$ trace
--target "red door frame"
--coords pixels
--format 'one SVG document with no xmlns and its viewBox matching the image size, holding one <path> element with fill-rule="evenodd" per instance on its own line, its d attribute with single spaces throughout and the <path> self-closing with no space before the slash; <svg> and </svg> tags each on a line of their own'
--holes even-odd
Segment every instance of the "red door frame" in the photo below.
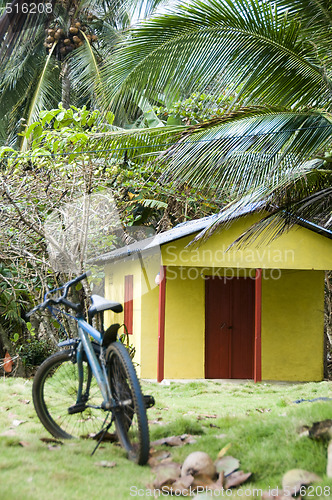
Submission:
<svg viewBox="0 0 332 500">
<path fill-rule="evenodd" d="M 160 266 L 159 298 L 158 336 L 158 348 L 157 371 L 157 381 L 160 382 L 164 379 L 164 365 L 165 343 L 165 309 L 166 287 L 166 276 L 167 266 Z M 262 299 L 262 269 L 256 269 L 255 280 L 255 334 L 254 357 L 254 381 L 259 383 L 262 379 L 261 366 L 261 321 Z"/>
<path fill-rule="evenodd" d="M 205 377 L 232 379 L 233 378 L 254 379 L 255 339 L 255 280 L 251 278 L 239 277 L 228 280 L 221 276 L 212 276 L 206 281 L 205 292 Z M 222 321 L 221 331 L 215 326 Z M 238 355 L 242 358 L 240 363 Z"/>
<path fill-rule="evenodd" d="M 255 354 L 254 359 L 254 382 L 259 382 L 262 380 L 261 363 L 261 324 L 262 302 L 262 268 L 256 269 L 255 282 L 255 343 L 254 350 Z"/>
<path fill-rule="evenodd" d="M 164 379 L 164 363 L 165 341 L 165 309 L 166 287 L 166 274 L 167 266 L 160 266 L 159 283 L 159 306 L 158 329 L 158 348 L 157 371 L 157 381 L 160 382 Z"/>
<path fill-rule="evenodd" d="M 133 275 L 125 275 L 124 286 L 124 323 L 127 329 L 128 334 L 133 334 Z"/>
</svg>

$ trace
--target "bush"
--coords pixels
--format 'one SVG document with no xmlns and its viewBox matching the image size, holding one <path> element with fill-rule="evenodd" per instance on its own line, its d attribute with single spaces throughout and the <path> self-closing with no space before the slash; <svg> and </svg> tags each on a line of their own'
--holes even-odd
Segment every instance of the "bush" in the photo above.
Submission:
<svg viewBox="0 0 332 500">
<path fill-rule="evenodd" d="M 48 341 L 43 339 L 31 338 L 27 343 L 23 344 L 19 347 L 19 354 L 22 360 L 24 367 L 29 369 L 37 367 L 48 357 L 54 352 Z"/>
</svg>

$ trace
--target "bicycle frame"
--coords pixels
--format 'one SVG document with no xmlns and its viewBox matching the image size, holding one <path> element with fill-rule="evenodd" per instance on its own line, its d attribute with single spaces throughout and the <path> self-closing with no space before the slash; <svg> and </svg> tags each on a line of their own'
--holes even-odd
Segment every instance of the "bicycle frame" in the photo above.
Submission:
<svg viewBox="0 0 332 500">
<path fill-rule="evenodd" d="M 90 335 L 101 347 L 103 338 L 101 333 L 88 323 L 82 318 L 76 318 L 78 325 L 78 335 L 81 342 L 78 347 L 76 353 L 76 358 L 78 366 L 79 378 L 79 384 L 77 400 L 77 404 L 81 402 L 83 382 L 83 349 L 86 354 L 90 366 L 93 374 L 95 377 L 101 392 L 103 399 L 102 407 L 107 410 L 111 409 L 113 405 L 113 400 L 105 368 L 105 366 L 101 365 L 98 360 L 90 340 Z"/>
</svg>

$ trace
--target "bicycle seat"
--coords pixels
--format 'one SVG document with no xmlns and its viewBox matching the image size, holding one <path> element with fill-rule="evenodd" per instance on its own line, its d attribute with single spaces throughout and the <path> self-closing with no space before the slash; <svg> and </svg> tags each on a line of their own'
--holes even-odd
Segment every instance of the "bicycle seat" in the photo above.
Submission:
<svg viewBox="0 0 332 500">
<path fill-rule="evenodd" d="M 92 295 L 91 298 L 92 303 L 88 310 L 88 314 L 89 318 L 92 318 L 96 313 L 108 310 L 112 310 L 114 312 L 119 313 L 123 311 L 123 308 L 121 304 L 117 302 L 113 302 L 108 300 L 101 296 L 97 295 Z"/>
</svg>

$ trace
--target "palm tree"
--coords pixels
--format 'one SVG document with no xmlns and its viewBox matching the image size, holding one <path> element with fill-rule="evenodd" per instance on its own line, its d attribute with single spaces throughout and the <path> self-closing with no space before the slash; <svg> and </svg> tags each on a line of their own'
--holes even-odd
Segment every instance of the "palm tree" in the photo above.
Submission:
<svg viewBox="0 0 332 500">
<path fill-rule="evenodd" d="M 0 24 L 0 63 L 1 67 L 0 80 L 0 107 L 2 119 L 0 126 L 0 144 L 6 144 L 26 147 L 26 141 L 21 139 L 16 135 L 26 126 L 37 120 L 41 109 L 56 108 L 61 100 L 64 107 L 68 108 L 70 104 L 80 107 L 85 104 L 92 108 L 103 108 L 103 87 L 100 75 L 100 69 L 107 58 L 111 58 L 114 44 L 123 38 L 132 20 L 141 16 L 149 16 L 161 0 L 128 0 L 124 2 L 120 0 L 82 0 L 52 0 L 48 3 L 43 2 L 39 4 L 42 8 L 38 15 L 26 11 L 30 4 L 21 0 L 13 0 L 11 4 L 2 0 Z M 122 113 L 122 122 L 127 121 Z"/>
<path fill-rule="evenodd" d="M 222 116 L 189 128 L 174 138 L 175 145 L 171 146 L 163 156 L 166 170 L 164 178 L 190 183 L 198 188 L 211 187 L 225 199 L 232 199 L 221 216 L 224 222 L 228 215 L 248 204 L 262 209 L 269 208 L 271 214 L 258 229 L 272 227 L 272 236 L 277 235 L 294 220 L 294 216 L 309 217 L 328 227 L 332 227 L 332 168 L 332 2 L 327 0 L 193 0 L 143 22 L 131 29 L 129 37 L 118 46 L 115 57 L 103 68 L 103 77 L 109 80 L 107 98 L 116 110 L 143 95 L 153 103 L 161 98 L 170 101 L 188 96 L 193 91 L 213 93 L 217 96 L 234 96 L 231 104 Z"/>
</svg>

